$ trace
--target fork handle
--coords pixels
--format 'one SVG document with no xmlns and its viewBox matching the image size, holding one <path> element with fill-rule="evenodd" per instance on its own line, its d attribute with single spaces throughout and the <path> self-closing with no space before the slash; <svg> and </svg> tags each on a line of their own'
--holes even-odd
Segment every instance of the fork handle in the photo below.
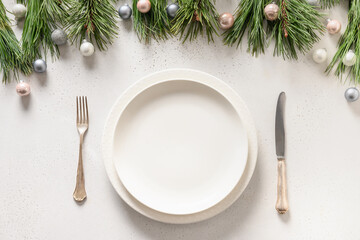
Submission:
<svg viewBox="0 0 360 240">
<path fill-rule="evenodd" d="M 74 200 L 78 202 L 80 202 L 84 200 L 87 197 L 85 188 L 84 173 L 83 167 L 82 152 L 83 138 L 83 134 L 80 135 L 79 155 L 78 165 L 76 181 L 76 186 L 73 195 Z"/>
<path fill-rule="evenodd" d="M 287 196 L 287 192 L 286 175 L 286 170 L 285 159 L 279 159 L 278 162 L 278 177 L 277 192 L 277 196 L 276 209 L 280 214 L 284 214 L 288 211 L 289 207 Z"/>
</svg>

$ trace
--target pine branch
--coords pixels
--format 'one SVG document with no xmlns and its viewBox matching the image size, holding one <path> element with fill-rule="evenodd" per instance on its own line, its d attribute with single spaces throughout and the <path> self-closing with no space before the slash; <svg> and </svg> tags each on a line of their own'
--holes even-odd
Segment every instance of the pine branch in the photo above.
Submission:
<svg viewBox="0 0 360 240">
<path fill-rule="evenodd" d="M 359 30 L 360 22 L 360 0 L 353 0 L 351 7 L 348 14 L 348 24 L 344 34 L 340 37 L 338 45 L 338 49 L 331 62 L 325 72 L 330 73 L 337 63 L 335 75 L 341 79 L 345 78 L 342 76 L 346 73 L 345 79 L 348 79 L 353 82 L 360 83 L 360 28 Z M 348 52 L 352 48 L 357 56 L 355 65 L 348 67 L 343 64 L 342 60 Z"/>
<path fill-rule="evenodd" d="M 340 3 L 340 0 L 320 0 L 320 4 L 322 8 L 330 8 Z"/>
<path fill-rule="evenodd" d="M 266 33 L 264 29 L 264 9 L 265 5 L 271 2 L 271 0 L 260 0 L 256 1 L 252 0 L 244 0 L 240 2 L 235 14 L 236 18 L 233 27 L 225 32 L 224 43 L 231 46 L 237 43 L 237 47 L 241 44 L 244 34 L 248 28 L 248 50 L 251 54 L 256 56 L 261 53 L 264 53 L 266 45 Z"/>
<path fill-rule="evenodd" d="M 283 58 L 296 59 L 298 58 L 298 52 L 304 54 L 310 50 L 316 42 L 320 40 L 318 33 L 323 34 L 325 28 L 321 21 L 322 15 L 312 6 L 308 2 L 301 0 L 281 0 L 280 7 L 281 10 L 279 20 L 268 26 L 271 33 L 271 39 L 274 38 L 275 42 L 274 56 L 282 56 Z"/>
<path fill-rule="evenodd" d="M 151 4 L 151 10 L 147 13 L 141 13 L 137 8 L 137 0 L 133 0 L 133 14 L 134 28 L 141 42 L 143 40 L 148 44 L 152 38 L 156 40 L 164 40 L 168 38 L 170 27 L 170 22 L 166 10 L 167 0 L 150 0 Z"/>
<path fill-rule="evenodd" d="M 23 60 L 20 45 L 11 27 L 9 18 L 6 15 L 6 9 L 1 0 L 0 1 L 0 68 L 3 74 L 2 82 L 5 84 L 11 82 L 11 75 L 18 79 L 18 70 L 22 71 L 26 75 L 30 74 L 32 70 L 30 62 Z"/>
<path fill-rule="evenodd" d="M 170 31 L 176 35 L 180 34 L 180 39 L 183 39 L 183 43 L 188 39 L 191 41 L 197 38 L 198 34 L 204 35 L 204 31 L 208 39 L 208 42 L 213 41 L 213 35 L 218 35 L 219 24 L 217 20 L 218 14 L 215 8 L 214 4 L 214 0 L 180 0 L 179 2 L 180 8 L 176 16 L 172 21 L 173 25 Z"/>
<path fill-rule="evenodd" d="M 24 56 L 27 60 L 31 62 L 38 58 L 41 58 L 42 54 L 41 49 L 43 49 L 45 58 L 49 51 L 53 59 L 57 58 L 59 55 L 59 51 L 57 45 L 54 44 L 51 38 L 51 32 L 56 29 L 58 23 L 62 23 L 64 19 L 67 15 L 65 8 L 68 3 L 68 0 L 29 0 L 27 6 L 27 14 L 25 20 L 22 37 L 22 47 Z"/>
<path fill-rule="evenodd" d="M 68 36 L 72 43 L 76 42 L 81 43 L 83 39 L 87 38 L 91 42 L 95 41 L 100 51 L 107 50 L 107 45 L 112 44 L 114 39 L 118 33 L 118 28 L 116 20 L 118 16 L 116 10 L 109 0 L 73 0 L 69 9 L 68 10 L 68 17 L 66 20 L 66 28 L 68 31 Z"/>
</svg>

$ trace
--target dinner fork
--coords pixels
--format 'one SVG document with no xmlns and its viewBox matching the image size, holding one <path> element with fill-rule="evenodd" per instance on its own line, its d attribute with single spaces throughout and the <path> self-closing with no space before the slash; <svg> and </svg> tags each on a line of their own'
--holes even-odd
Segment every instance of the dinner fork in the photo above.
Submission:
<svg viewBox="0 0 360 240">
<path fill-rule="evenodd" d="M 84 176 L 83 166 L 82 151 L 82 147 L 84 139 L 85 132 L 87 131 L 89 123 L 88 110 L 87 97 L 85 96 L 77 96 L 76 99 L 76 113 L 77 111 L 76 119 L 76 123 L 78 132 L 80 136 L 79 155 L 77 174 L 76 182 L 76 186 L 73 195 L 74 200 L 78 202 L 82 201 L 87 197 L 85 189 Z"/>
</svg>

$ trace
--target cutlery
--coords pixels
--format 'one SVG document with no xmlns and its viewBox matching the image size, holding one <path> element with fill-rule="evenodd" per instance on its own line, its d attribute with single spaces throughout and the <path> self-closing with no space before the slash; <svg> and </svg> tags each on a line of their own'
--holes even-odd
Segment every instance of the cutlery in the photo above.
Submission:
<svg viewBox="0 0 360 240">
<path fill-rule="evenodd" d="M 87 131 L 89 123 L 88 110 L 87 97 L 85 96 L 77 96 L 76 99 L 76 111 L 77 113 L 76 118 L 76 122 L 77 128 L 80 138 L 79 152 L 78 169 L 77 168 L 76 186 L 73 195 L 74 200 L 78 202 L 82 201 L 87 197 L 85 189 L 84 176 L 83 166 L 82 151 L 82 147 L 84 139 L 85 132 Z"/>
<path fill-rule="evenodd" d="M 276 151 L 277 158 L 278 162 L 278 173 L 277 194 L 276 209 L 280 214 L 284 214 L 288 211 L 289 207 L 287 196 L 286 172 L 285 157 L 285 134 L 284 119 L 284 115 L 286 96 L 284 92 L 281 92 L 278 99 L 276 112 L 275 127 Z"/>
</svg>

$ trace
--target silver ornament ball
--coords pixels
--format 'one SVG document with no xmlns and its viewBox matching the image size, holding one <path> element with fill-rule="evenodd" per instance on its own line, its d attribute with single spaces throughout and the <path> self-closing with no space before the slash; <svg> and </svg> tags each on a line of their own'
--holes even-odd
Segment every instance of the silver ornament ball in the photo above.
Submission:
<svg viewBox="0 0 360 240">
<path fill-rule="evenodd" d="M 167 13 L 170 18 L 174 18 L 175 17 L 177 12 L 180 8 L 177 4 L 173 3 L 169 5 L 168 5 L 166 9 Z"/>
<path fill-rule="evenodd" d="M 46 71 L 47 67 L 47 66 L 46 62 L 42 59 L 38 59 L 34 61 L 33 64 L 34 71 L 38 73 L 42 73 Z"/>
<path fill-rule="evenodd" d="M 345 97 L 348 102 L 353 102 L 357 100 L 358 100 L 360 93 L 359 95 L 359 90 L 357 88 L 353 87 L 349 88 L 345 91 Z"/>
<path fill-rule="evenodd" d="M 63 45 L 67 43 L 67 34 L 61 29 L 57 29 L 52 32 L 51 37 L 52 41 L 57 45 Z"/>
<path fill-rule="evenodd" d="M 121 6 L 118 11 L 119 16 L 124 20 L 129 20 L 132 15 L 132 11 L 131 7 L 127 4 L 126 4 L 122 6 Z"/>
</svg>

